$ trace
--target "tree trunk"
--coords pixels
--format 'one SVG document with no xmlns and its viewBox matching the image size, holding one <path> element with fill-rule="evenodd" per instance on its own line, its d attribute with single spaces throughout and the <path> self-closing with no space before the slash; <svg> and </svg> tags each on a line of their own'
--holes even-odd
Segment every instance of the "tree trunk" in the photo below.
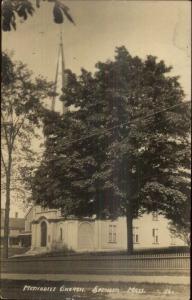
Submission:
<svg viewBox="0 0 192 300">
<path fill-rule="evenodd" d="M 126 215 L 127 227 L 127 250 L 128 254 L 132 254 L 133 252 L 133 218 L 131 208 L 130 210 L 128 206 Z"/>
<path fill-rule="evenodd" d="M 10 192 L 11 174 L 11 164 L 12 160 L 11 153 L 9 153 L 8 164 L 8 166 L 6 174 L 6 198 L 5 211 L 4 228 L 4 243 L 3 256 L 4 258 L 8 258 L 8 254 L 9 238 L 9 221 L 10 203 Z"/>
</svg>

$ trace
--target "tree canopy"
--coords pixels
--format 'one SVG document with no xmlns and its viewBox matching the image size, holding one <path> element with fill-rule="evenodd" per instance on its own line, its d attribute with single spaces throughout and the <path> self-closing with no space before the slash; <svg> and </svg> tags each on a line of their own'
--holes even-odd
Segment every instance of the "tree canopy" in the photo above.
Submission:
<svg viewBox="0 0 192 300">
<path fill-rule="evenodd" d="M 109 217 L 114 218 L 120 215 L 126 215 L 128 224 L 128 246 L 131 247 L 132 241 L 132 219 L 145 211 L 157 211 L 169 218 L 175 219 L 179 216 L 178 211 L 188 201 L 184 182 L 188 175 L 181 170 L 189 168 L 190 161 L 189 148 L 190 111 L 188 103 L 183 103 L 184 93 L 179 83 L 178 78 L 170 75 L 171 67 L 167 67 L 163 61 L 158 61 L 156 57 L 149 55 L 144 61 L 137 57 L 132 57 L 125 47 L 120 47 L 116 49 L 115 61 L 97 62 L 95 75 L 83 69 L 79 78 L 68 69 L 67 74 L 68 82 L 62 98 L 67 107 L 74 106 L 76 110 L 69 110 L 64 116 L 51 112 L 44 120 L 44 132 L 46 139 L 46 148 L 41 165 L 35 176 L 33 194 L 36 202 L 49 207 L 62 208 L 63 214 L 67 215 L 72 214 L 79 216 L 96 214 L 98 218 Z"/>
</svg>

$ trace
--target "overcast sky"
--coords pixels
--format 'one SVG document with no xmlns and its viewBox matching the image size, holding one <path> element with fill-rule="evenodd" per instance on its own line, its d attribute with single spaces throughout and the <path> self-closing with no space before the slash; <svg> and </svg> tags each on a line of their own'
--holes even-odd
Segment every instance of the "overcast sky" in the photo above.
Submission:
<svg viewBox="0 0 192 300">
<path fill-rule="evenodd" d="M 186 99 L 190 99 L 191 84 L 191 60 L 190 56 L 191 52 L 190 1 L 123 1 L 119 0 L 112 1 L 73 0 L 64 2 L 70 9 L 72 15 L 77 25 L 75 27 L 67 21 L 62 25 L 66 67 L 79 74 L 81 67 L 94 72 L 95 62 L 113 59 L 115 47 L 125 45 L 132 56 L 137 55 L 143 59 L 149 54 L 154 55 L 161 59 L 165 60 L 166 64 L 173 66 L 172 75 L 180 75 L 180 82 L 186 94 Z M 23 61 L 36 75 L 40 74 L 53 81 L 55 77 L 59 38 L 60 25 L 54 24 L 52 14 L 52 3 L 42 2 L 41 8 L 36 10 L 34 16 L 29 18 L 26 22 L 17 24 L 17 30 L 11 32 L 3 33 L 2 46 L 3 50 L 14 50 L 14 59 Z"/>
</svg>

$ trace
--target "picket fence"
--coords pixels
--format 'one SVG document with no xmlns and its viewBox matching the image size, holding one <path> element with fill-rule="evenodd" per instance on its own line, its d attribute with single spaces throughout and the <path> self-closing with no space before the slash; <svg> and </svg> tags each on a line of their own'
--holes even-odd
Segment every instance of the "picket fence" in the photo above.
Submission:
<svg viewBox="0 0 192 300">
<path fill-rule="evenodd" d="M 41 257 L 37 258 L 26 257 L 22 259 L 22 264 L 33 262 L 35 265 L 35 260 L 38 264 L 42 264 L 42 268 L 46 263 L 54 264 L 54 262 L 58 264 L 61 263 L 65 269 L 75 269 L 81 270 L 81 268 L 86 269 L 97 269 L 130 270 L 130 269 L 137 270 L 145 270 L 149 269 L 156 270 L 190 270 L 190 253 L 182 253 L 160 254 L 150 254 L 122 255 L 112 255 L 114 254 L 106 255 L 102 254 L 98 255 L 91 255 L 87 253 L 87 255 L 83 255 L 79 254 L 60 257 Z M 7 259 L 7 263 L 14 265 L 18 260 L 17 258 L 13 259 Z"/>
<path fill-rule="evenodd" d="M 140 255 L 142 254 L 127 256 L 121 256 L 123 257 L 118 256 L 118 258 L 113 257 L 109 257 L 106 259 L 111 261 L 113 265 L 116 264 L 115 261 L 117 262 L 119 267 L 123 267 L 129 269 L 138 269 L 142 270 L 142 269 L 169 270 L 174 270 L 178 269 L 189 270 L 190 268 L 190 257 L 189 253 L 174 253 L 169 254 L 157 254 L 145 255 L 147 254 Z"/>
</svg>

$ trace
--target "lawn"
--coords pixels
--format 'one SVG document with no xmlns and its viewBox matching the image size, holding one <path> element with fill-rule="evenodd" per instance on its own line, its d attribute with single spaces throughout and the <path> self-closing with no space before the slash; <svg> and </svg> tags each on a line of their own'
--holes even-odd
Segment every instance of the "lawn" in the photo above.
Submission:
<svg viewBox="0 0 192 300">
<path fill-rule="evenodd" d="M 98 252 L 100 251 L 90 252 L 83 252 L 81 253 L 70 250 L 64 249 L 60 250 L 53 250 L 46 253 L 42 253 L 34 255 L 31 255 L 31 258 L 39 257 L 43 258 L 50 257 L 56 257 L 60 258 L 68 256 L 92 257 L 99 256 L 116 256 L 120 255 L 122 256 L 127 255 L 127 251 L 123 250 L 124 251 L 104 251 Z M 162 254 L 168 254 L 187 253 L 191 254 L 189 248 L 185 246 L 180 247 L 176 247 L 171 247 L 162 248 L 154 249 L 144 249 L 134 250 L 133 255 L 142 255 L 147 254 L 145 255 Z M 11 257 L 18 254 L 22 254 L 28 251 L 30 249 L 28 248 L 10 248 L 9 251 L 9 257 Z M 24 260 L 27 257 L 23 256 Z M 29 257 L 30 255 L 26 256 Z"/>
<path fill-rule="evenodd" d="M 9 248 L 8 252 L 8 256 L 10 257 L 15 255 L 19 255 L 24 253 L 28 251 L 30 249 L 28 248 L 23 247 L 19 248 L 20 247 L 16 248 L 10 247 L 12 248 Z M 3 248 L 1 248 L 1 259 L 3 255 Z"/>
<path fill-rule="evenodd" d="M 123 250 L 123 251 L 100 252 L 86 252 L 80 253 L 70 250 L 65 249 L 63 250 L 58 250 L 50 251 L 46 253 L 38 254 L 34 256 L 31 256 L 31 258 L 40 257 L 44 258 L 49 257 L 62 257 L 60 258 L 67 256 L 79 256 L 83 257 L 84 256 L 88 257 L 88 256 L 92 257 L 97 256 L 108 256 L 110 255 L 115 256 L 122 255 L 127 255 L 127 251 Z M 190 253 L 190 252 L 189 248 L 185 246 L 180 247 L 176 247 L 174 246 L 172 247 L 161 248 L 155 249 L 144 249 L 134 250 L 133 255 L 137 255 L 142 254 L 140 255 L 147 254 L 145 255 L 161 254 L 182 253 Z M 9 257 L 13 257 L 15 255 L 20 255 L 26 253 L 31 248 L 23 248 L 25 247 L 19 248 L 15 248 L 11 247 L 10 249 L 9 247 Z M 1 247 L 1 259 L 3 256 L 3 250 Z M 27 257 L 23 256 L 24 260 Z"/>
</svg>

